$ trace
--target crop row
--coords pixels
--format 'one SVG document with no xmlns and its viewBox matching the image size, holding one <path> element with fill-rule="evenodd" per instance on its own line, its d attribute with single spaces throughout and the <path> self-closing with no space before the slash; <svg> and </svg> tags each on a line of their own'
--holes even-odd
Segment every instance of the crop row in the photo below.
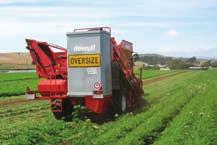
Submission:
<svg viewBox="0 0 217 145">
<path fill-rule="evenodd" d="M 142 72 L 143 70 L 142 74 L 143 73 L 142 79 L 148 79 L 159 76 L 172 73 L 177 71 L 165 71 L 153 70 L 149 69 L 151 70 L 147 70 L 143 69 Z M 140 70 L 138 69 L 137 70 L 136 68 L 135 73 L 138 77 L 140 73 Z"/>
<path fill-rule="evenodd" d="M 82 137 L 82 134 L 85 134 L 85 132 L 90 132 L 88 133 L 99 131 L 100 126 L 97 125 L 90 122 L 89 120 L 85 121 L 80 120 L 75 118 L 73 122 L 64 122 L 55 120 L 49 110 L 49 109 L 45 110 L 41 110 L 36 112 L 32 112 L 16 116 L 12 116 L 4 118 L 1 119 L 0 124 L 0 125 L 2 129 L 0 132 L 0 140 L 2 140 L 2 143 L 8 143 L 12 144 L 15 143 L 30 144 L 39 143 L 56 144 L 61 142 L 66 138 Z M 158 94 L 155 96 L 150 97 L 150 102 L 155 103 L 159 103 L 152 100 L 155 99 L 160 99 L 162 94 Z M 34 138 L 33 136 L 26 136 L 28 135 L 30 130 L 34 130 L 30 133 L 34 134 Z M 170 86 L 173 86 L 169 84 L 168 89 L 172 91 L 175 89 Z M 8 126 L 2 126 L 1 123 L 4 124 L 4 122 L 8 122 Z M 14 131 L 7 131 L 14 127 L 16 126 L 16 130 Z M 10 123 L 12 119 L 17 121 L 14 123 Z M 160 93 L 165 93 L 168 91 L 164 90 Z M 29 108 L 33 107 L 31 102 L 31 105 L 28 106 Z M 129 114 L 125 116 L 132 116 Z M 57 138 L 53 137 L 56 136 Z M 10 140 L 7 139 L 10 138 Z M 20 108 L 15 108 L 18 109 Z M 71 136 L 74 135 L 76 136 Z"/>
<path fill-rule="evenodd" d="M 19 134 L 20 129 L 25 128 L 25 126 L 32 123 L 41 117 L 45 117 L 49 116 L 46 114 L 50 113 L 49 109 L 49 102 L 45 100 L 37 100 L 35 101 L 28 101 L 24 103 L 20 103 L 15 105 L 1 106 L 0 107 L 0 125 L 1 123 L 0 128 L 1 128 L 0 133 L 0 144 L 5 144 L 5 140 L 7 142 L 8 139 L 12 139 L 10 138 Z M 10 101 L 12 99 L 8 98 L 4 98 L 6 99 L 1 99 L 0 102 L 6 101 Z M 24 96 L 19 96 L 21 97 L 11 97 L 17 99 L 22 99 L 20 98 Z M 16 144 L 16 142 L 10 142 L 10 144 Z M 31 125 L 34 126 L 34 124 Z M 20 144 L 22 144 L 21 141 Z"/>
<path fill-rule="evenodd" d="M 160 136 L 162 131 L 169 125 L 174 118 L 182 112 L 182 109 L 185 109 L 186 105 L 187 105 L 192 102 L 192 97 L 194 101 L 195 100 L 196 100 L 201 96 L 205 94 L 209 91 L 204 88 L 204 84 L 206 81 L 205 73 L 202 73 L 192 80 L 190 81 L 185 81 L 188 82 L 187 88 L 183 89 L 177 90 L 176 94 L 173 95 L 176 99 L 169 104 L 168 104 L 160 109 L 159 110 L 153 117 L 147 119 L 138 127 L 128 134 L 127 135 L 124 139 L 119 139 L 117 144 L 134 144 L 132 143 L 139 144 L 148 144 L 151 139 L 153 141 L 151 143 L 155 141 Z M 149 139 L 147 141 L 147 137 L 151 137 L 150 136 L 155 138 Z M 195 137 L 200 138 L 200 135 Z M 174 137 L 176 135 L 175 131 L 174 133 Z M 197 144 L 196 142 L 193 144 Z M 185 90 L 187 91 L 182 91 Z"/>
<path fill-rule="evenodd" d="M 78 137 L 74 138 L 72 137 L 73 139 L 71 143 L 76 144 L 89 144 L 87 143 L 96 144 L 117 144 L 117 141 L 121 139 L 123 140 L 130 132 L 136 132 L 138 131 L 134 129 L 138 127 L 141 128 L 141 124 L 153 117 L 158 117 L 157 113 L 158 114 L 162 112 L 158 111 L 161 110 L 167 105 L 171 104 L 172 107 L 173 102 L 176 102 L 176 97 L 173 96 L 177 94 L 177 90 L 181 89 L 179 87 L 186 83 L 182 80 L 183 76 L 181 78 L 180 76 L 175 78 L 171 78 L 171 82 L 174 82 L 175 79 L 181 83 L 174 86 L 172 83 L 170 84 L 166 81 L 154 86 L 151 87 L 152 91 L 151 89 L 150 93 L 155 90 L 152 88 L 154 87 L 155 89 L 160 87 L 158 85 L 162 85 L 164 89 L 163 88 L 161 94 L 160 91 L 156 91 L 154 95 L 148 94 L 150 95 L 145 98 L 149 98 L 152 103 L 150 104 L 151 108 L 146 108 L 143 112 L 135 115 L 131 114 L 125 115 L 115 122 L 112 122 L 104 125 L 100 128 L 90 132 L 87 131 Z M 185 76 L 188 77 L 192 77 L 192 73 Z M 180 103 L 182 103 L 183 98 L 179 98 Z M 168 83 L 169 85 L 165 85 L 163 84 Z M 166 113 L 163 115 L 167 115 L 167 112 L 165 111 Z M 175 106 L 177 107 L 177 103 Z M 145 131 L 144 129 L 141 131 Z M 154 100 L 157 99 L 157 101 Z"/>
<path fill-rule="evenodd" d="M 37 88 L 38 79 L 35 73 L 0 73 L 1 80 L 0 81 L 0 97 L 6 96 L 10 96 L 21 95 L 25 93 L 26 87 L 30 86 L 29 87 L 34 90 Z"/>
<path fill-rule="evenodd" d="M 15 99 L 13 100 L 9 98 L 2 99 L 0 100 L 0 104 L 4 104 L 1 106 L 0 107 L 0 113 L 5 112 L 15 111 L 20 109 L 24 109 L 34 106 L 38 106 L 46 104 L 49 104 L 49 101 L 45 100 L 26 100 L 24 96 L 18 96 L 14 97 L 11 97 Z M 10 102 L 13 101 L 16 103 L 17 100 L 18 102 L 18 104 L 13 105 L 13 102 L 11 105 Z M 25 101 L 20 103 L 19 102 L 20 100 Z M 6 103 L 6 104 L 4 103 L 5 101 Z M 8 103 L 10 104 L 7 104 Z"/>
<path fill-rule="evenodd" d="M 143 144 L 144 142 L 144 138 L 148 135 L 155 129 L 159 128 L 163 125 L 163 121 L 169 117 L 174 112 L 178 109 L 184 104 L 189 101 L 189 98 L 183 95 L 183 93 L 182 88 L 178 87 L 175 91 L 171 91 L 167 92 L 159 102 L 159 103 L 155 104 L 150 108 L 147 110 L 137 115 L 130 117 L 121 120 L 116 127 L 113 126 L 107 127 L 105 131 L 100 133 L 100 137 L 98 133 L 94 134 L 96 135 L 90 134 L 92 135 L 85 140 L 84 138 L 82 141 L 76 143 L 79 144 L 86 143 L 92 141 L 93 144 Z M 185 85 L 181 87 L 183 87 L 188 83 L 196 79 L 190 79 L 190 80 L 183 82 L 180 81 L 180 85 Z M 97 138 L 93 138 L 93 136 L 98 136 Z M 87 142 L 82 142 L 85 141 Z"/>
<path fill-rule="evenodd" d="M 182 111 L 180 115 L 176 117 L 170 127 L 165 130 L 162 134 L 162 135 L 156 143 L 155 141 L 155 145 L 174 144 L 195 144 L 199 145 L 212 144 L 217 144 L 217 127 L 216 129 L 217 123 L 217 117 L 216 119 L 217 111 L 216 113 L 217 107 L 217 98 L 216 100 L 217 93 L 215 90 L 217 89 L 216 72 L 212 71 L 203 78 L 210 78 L 206 81 L 203 81 L 203 85 L 202 83 L 200 89 L 201 90 L 205 89 L 204 93 L 201 94 L 196 97 L 192 102 L 188 104 L 184 110 Z"/>
<path fill-rule="evenodd" d="M 15 137 L 23 133 L 21 132 L 25 129 L 29 126 L 30 123 L 32 127 L 34 127 L 34 123 L 36 123 L 41 120 L 39 119 L 47 116 L 48 115 L 48 111 L 46 110 L 41 110 L 36 112 L 27 113 L 20 115 L 7 117 L 1 118 L 0 123 L 1 123 L 0 138 L 0 144 L 21 144 L 25 144 L 25 142 L 22 143 L 22 140 L 20 140 L 20 142 L 13 141 Z M 28 136 L 28 134 L 27 132 L 25 136 Z M 31 128 L 29 128 L 27 129 L 31 130 Z"/>
<path fill-rule="evenodd" d="M 10 81 L 17 80 L 22 79 L 20 80 L 25 79 L 31 79 L 29 78 L 33 79 L 33 78 L 37 79 L 36 73 L 32 72 L 33 73 L 0 73 L 0 79 L 1 77 L 0 83 L 6 81 Z"/>
<path fill-rule="evenodd" d="M 34 74 L 36 73 L 0 73 L 0 77 L 2 78 L 0 81 L 0 97 L 5 96 L 9 96 L 22 95 L 25 93 L 26 87 L 30 87 L 33 90 L 37 90 L 37 86 L 38 80 L 36 75 Z M 143 78 L 146 79 L 162 75 L 172 74 L 176 72 L 174 71 L 166 71 L 150 70 L 146 70 L 143 74 Z"/>
<path fill-rule="evenodd" d="M 0 96 L 8 96 L 21 95 L 25 93 L 26 87 L 28 87 L 28 85 L 31 89 L 36 90 L 38 81 L 37 79 L 30 80 L 28 79 L 26 80 L 15 81 L 5 82 L 1 82 L 0 85 Z"/>
<path fill-rule="evenodd" d="M 6 117 L 18 115 L 30 112 L 33 112 L 45 109 L 48 109 L 50 107 L 48 103 L 41 103 L 31 102 L 36 104 L 32 105 L 28 104 L 21 106 L 23 107 L 17 107 L 10 109 L 0 109 L 0 117 Z M 22 105 L 21 103 L 20 105 Z M 18 109 L 15 109 L 16 108 Z"/>
<path fill-rule="evenodd" d="M 189 127 L 188 134 L 193 134 L 195 139 L 195 140 L 188 138 L 184 144 L 197 144 L 197 140 L 203 143 L 208 143 L 200 141 L 205 138 L 200 136 L 200 131 L 204 131 L 201 135 L 209 134 L 208 137 L 214 144 L 216 140 L 213 136 L 215 129 L 212 125 L 216 125 L 216 117 L 214 108 L 216 107 L 216 99 L 212 96 L 216 96 L 215 89 L 211 91 L 212 86 L 217 86 L 216 83 L 215 72 L 206 72 L 196 71 L 187 73 L 176 75 L 167 79 L 152 83 L 145 87 L 146 96 L 144 98 L 148 105 L 132 113 L 128 113 L 119 117 L 114 121 L 107 122 L 102 125 L 91 123 L 89 119 L 83 120 L 76 118 L 71 122 L 67 122 L 56 120 L 54 118 L 48 109 L 45 109 L 33 112 L 25 113 L 21 115 L 11 116 L 0 118 L 0 144 L 58 144 L 62 142 L 64 144 L 150 144 L 154 143 L 159 144 L 180 144 L 175 141 L 185 138 L 182 135 L 187 130 L 182 129 L 183 122 L 186 122 Z M 189 119 L 192 110 L 196 111 L 192 113 L 197 117 L 194 119 Z M 208 126 L 201 127 L 204 122 L 211 122 Z M 35 107 L 32 102 L 26 109 Z M 169 142 L 170 136 L 176 140 Z M 14 109 L 19 110 L 22 105 Z M 193 130 L 196 128 L 201 128 L 201 130 Z M 181 135 L 178 137 L 177 138 L 177 133 Z M 211 129 L 207 131 L 206 127 Z"/>
</svg>

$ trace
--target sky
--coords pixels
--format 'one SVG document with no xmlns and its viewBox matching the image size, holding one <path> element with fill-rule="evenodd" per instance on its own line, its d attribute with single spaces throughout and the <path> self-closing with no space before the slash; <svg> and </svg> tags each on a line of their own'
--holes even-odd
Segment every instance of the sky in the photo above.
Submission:
<svg viewBox="0 0 217 145">
<path fill-rule="evenodd" d="M 185 57 L 191 57 L 193 56 L 207 58 L 217 58 L 217 0 L 143 0 L 121 0 L 117 1 L 101 0 L 0 0 L 0 52 L 28 52 L 25 48 L 25 38 L 30 38 L 60 45 L 66 48 L 66 33 L 71 32 L 76 28 L 90 27 L 109 26 L 112 30 L 112 34 L 118 42 L 124 39 L 133 43 L 135 52 L 140 53 L 155 53 L 168 56 Z"/>
</svg>

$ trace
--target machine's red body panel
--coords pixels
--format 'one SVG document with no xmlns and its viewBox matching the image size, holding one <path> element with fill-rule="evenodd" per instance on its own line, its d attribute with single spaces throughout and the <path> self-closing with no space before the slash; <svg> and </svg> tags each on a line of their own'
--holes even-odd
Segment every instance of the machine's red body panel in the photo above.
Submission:
<svg viewBox="0 0 217 145">
<path fill-rule="evenodd" d="M 42 42 L 34 40 L 27 39 L 27 48 L 30 52 L 32 59 L 36 66 L 36 70 L 38 75 L 41 79 L 38 84 L 38 91 L 42 97 L 50 98 L 51 102 L 51 106 L 53 105 L 58 108 L 58 104 L 62 103 L 57 110 L 50 109 L 54 112 L 61 112 L 64 104 L 63 105 L 64 100 L 70 100 L 70 103 L 66 105 L 76 105 L 77 99 L 73 98 L 67 96 L 67 50 L 59 46 L 49 44 L 46 42 Z M 113 48 L 112 61 L 117 63 L 119 65 L 122 72 L 124 76 L 127 88 L 124 90 L 127 90 L 128 105 L 131 107 L 135 106 L 139 101 L 139 99 L 143 93 L 142 86 L 142 81 L 135 76 L 133 70 L 133 61 L 132 57 L 133 49 L 132 43 L 124 40 L 118 45 L 114 38 L 111 38 L 111 50 Z M 93 96 L 84 96 L 84 103 L 87 108 L 92 111 L 99 114 L 108 112 L 108 105 L 111 100 L 112 96 L 105 96 L 102 98 L 93 98 Z M 58 52 L 53 51 L 53 48 L 62 51 Z M 61 101 L 55 101 L 55 99 Z"/>
<path fill-rule="evenodd" d="M 67 51 L 66 49 L 59 46 L 52 45 L 45 42 L 36 41 L 36 40 L 27 39 L 27 49 L 29 49 L 31 57 L 32 57 L 33 61 L 36 66 L 36 71 L 39 77 L 42 78 L 46 78 L 48 79 L 55 78 L 58 76 L 64 79 L 66 79 L 67 73 L 67 62 L 66 64 L 67 56 Z M 63 52 L 56 52 L 53 50 L 51 49 L 56 49 L 61 51 Z"/>
<path fill-rule="evenodd" d="M 57 94 L 66 94 L 67 92 L 67 82 L 66 80 L 58 79 L 53 79 L 49 80 L 45 79 L 43 79 L 39 81 L 38 86 L 38 92 L 43 95 L 49 95 L 54 93 Z"/>
<path fill-rule="evenodd" d="M 92 96 L 88 96 L 86 97 L 85 98 L 85 106 L 90 110 L 97 113 L 104 113 L 108 111 L 108 105 L 111 98 L 111 96 L 104 96 L 104 98 L 100 99 L 93 98 Z"/>
</svg>

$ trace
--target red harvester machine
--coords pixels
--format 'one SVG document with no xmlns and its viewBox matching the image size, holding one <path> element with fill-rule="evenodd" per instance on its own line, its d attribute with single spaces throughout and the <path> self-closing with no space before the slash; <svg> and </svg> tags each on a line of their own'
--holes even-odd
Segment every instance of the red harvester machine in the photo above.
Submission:
<svg viewBox="0 0 217 145">
<path fill-rule="evenodd" d="M 133 71 L 133 56 L 132 58 L 133 48 L 132 43 L 124 40 L 123 39 L 119 45 L 111 35 L 111 31 L 109 27 L 102 27 L 96 28 L 75 29 L 74 32 L 67 33 L 67 49 L 56 45 L 52 45 L 47 43 L 34 40 L 26 39 L 27 47 L 36 66 L 37 73 L 40 78 L 38 86 L 38 91 L 42 98 L 46 98 L 50 99 L 51 110 L 57 119 L 64 117 L 71 116 L 74 106 L 79 104 L 84 106 L 91 111 L 98 114 L 103 114 L 112 112 L 121 113 L 130 110 L 138 105 L 140 98 L 143 93 L 142 85 L 142 81 L 136 77 Z"/>
</svg>

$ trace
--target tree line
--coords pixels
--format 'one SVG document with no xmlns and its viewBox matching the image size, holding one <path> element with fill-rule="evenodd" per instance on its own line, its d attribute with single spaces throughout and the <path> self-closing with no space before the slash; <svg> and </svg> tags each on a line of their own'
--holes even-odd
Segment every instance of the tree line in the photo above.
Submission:
<svg viewBox="0 0 217 145">
<path fill-rule="evenodd" d="M 137 55 L 137 61 L 141 61 L 146 63 L 150 65 L 163 65 L 167 66 L 172 69 L 188 69 L 190 67 L 207 67 L 205 68 L 212 67 L 217 67 L 217 60 L 199 59 L 198 59 L 194 56 L 190 58 L 183 58 L 167 57 L 160 55 Z"/>
</svg>

